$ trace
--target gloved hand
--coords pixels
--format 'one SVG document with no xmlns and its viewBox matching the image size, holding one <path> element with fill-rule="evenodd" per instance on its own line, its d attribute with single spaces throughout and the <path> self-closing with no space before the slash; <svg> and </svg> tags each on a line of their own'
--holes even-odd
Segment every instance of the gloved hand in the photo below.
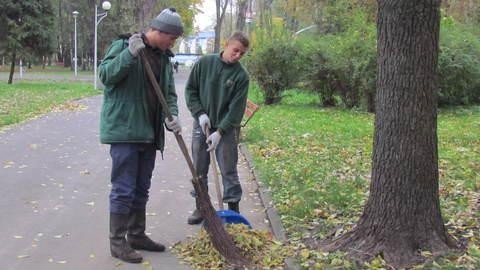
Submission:
<svg viewBox="0 0 480 270">
<path fill-rule="evenodd" d="M 130 37 L 128 41 L 129 45 L 128 44 L 128 49 L 132 55 L 132 56 L 137 57 L 138 54 L 141 49 L 145 48 L 145 45 L 143 41 L 141 33 L 135 33 Z"/>
<path fill-rule="evenodd" d="M 203 114 L 199 116 L 199 124 L 201 128 L 203 133 L 206 135 L 206 131 L 207 127 L 209 130 L 211 127 L 210 121 L 208 116 L 206 115 L 208 114 Z"/>
<path fill-rule="evenodd" d="M 168 121 L 170 120 L 167 118 L 165 118 L 165 123 L 167 128 L 175 133 L 179 134 L 180 133 L 182 129 L 180 123 L 180 122 L 177 116 L 173 115 L 172 117 L 172 121 Z"/>
<path fill-rule="evenodd" d="M 221 135 L 218 131 L 216 131 L 213 133 L 207 138 L 206 143 L 210 145 L 209 146 L 207 149 L 209 152 L 213 150 L 215 150 L 218 145 L 220 141 L 222 136 Z"/>
</svg>

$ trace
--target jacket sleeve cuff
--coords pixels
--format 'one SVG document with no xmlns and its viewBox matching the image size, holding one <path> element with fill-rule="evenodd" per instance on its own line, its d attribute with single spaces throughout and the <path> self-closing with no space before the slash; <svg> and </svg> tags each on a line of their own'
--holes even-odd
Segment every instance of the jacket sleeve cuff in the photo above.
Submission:
<svg viewBox="0 0 480 270">
<path fill-rule="evenodd" d="M 205 114 L 206 114 L 206 112 L 202 110 L 201 110 L 196 113 L 194 115 L 195 118 L 198 119 L 200 115 Z"/>
</svg>

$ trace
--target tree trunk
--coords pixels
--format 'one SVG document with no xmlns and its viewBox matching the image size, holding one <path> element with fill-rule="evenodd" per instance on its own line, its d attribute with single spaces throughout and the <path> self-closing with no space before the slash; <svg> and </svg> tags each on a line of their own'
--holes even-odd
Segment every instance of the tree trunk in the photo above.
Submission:
<svg viewBox="0 0 480 270">
<path fill-rule="evenodd" d="M 8 84 L 12 84 L 13 80 L 14 71 L 15 69 L 16 53 L 16 48 L 14 48 L 12 55 L 12 60 L 11 64 L 9 77 L 8 82 Z"/>
<path fill-rule="evenodd" d="M 246 20 L 246 15 L 248 7 L 248 0 L 237 0 L 237 6 L 238 4 L 237 13 L 236 30 L 239 31 L 244 31 Z"/>
<path fill-rule="evenodd" d="M 375 93 L 370 91 L 366 93 L 367 97 L 367 102 L 366 100 L 367 106 L 367 111 L 371 113 L 374 113 L 375 111 Z"/>
<path fill-rule="evenodd" d="M 329 243 L 325 248 L 329 250 L 346 250 L 354 257 L 364 260 L 370 259 L 378 254 L 382 254 L 387 263 L 398 268 L 409 267 L 425 260 L 418 251 L 429 250 L 436 256 L 444 253 L 457 246 L 445 229 L 440 209 L 438 187 L 438 172 L 436 95 L 437 87 L 436 82 L 439 45 L 440 0 L 379 0 L 377 27 L 378 62 L 377 96 L 372 168 L 372 181 L 370 187 L 370 194 L 363 213 L 354 229 Z"/>
<path fill-rule="evenodd" d="M 259 26 L 265 30 L 269 36 L 271 36 L 272 30 L 272 6 L 273 0 L 262 0 L 256 5 L 258 5 L 259 13 Z"/>
<path fill-rule="evenodd" d="M 155 5 L 156 1 L 154 0 L 142 0 L 144 1 L 139 1 L 136 3 L 137 7 L 137 13 L 139 24 L 137 25 L 141 28 L 134 31 L 139 31 L 148 28 L 150 21 L 148 21 L 149 18 L 153 19 L 154 18 L 159 14 L 157 13 L 153 13 L 152 10 L 154 10 Z"/>
<path fill-rule="evenodd" d="M 225 14 L 226 8 L 228 4 L 229 0 L 224 0 L 223 4 L 221 0 L 216 0 L 216 24 L 214 28 L 215 32 L 214 51 L 216 53 L 220 51 L 221 30 L 221 28 Z"/>
</svg>

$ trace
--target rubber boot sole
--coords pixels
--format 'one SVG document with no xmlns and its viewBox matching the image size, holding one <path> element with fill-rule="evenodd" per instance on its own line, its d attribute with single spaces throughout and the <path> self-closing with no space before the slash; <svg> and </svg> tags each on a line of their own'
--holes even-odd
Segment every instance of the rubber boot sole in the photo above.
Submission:
<svg viewBox="0 0 480 270">
<path fill-rule="evenodd" d="M 135 263 L 137 264 L 142 262 L 143 261 L 143 257 L 131 259 L 128 259 L 122 258 L 118 255 L 117 254 L 111 253 L 112 257 L 116 258 L 122 261 L 130 263 Z"/>
</svg>

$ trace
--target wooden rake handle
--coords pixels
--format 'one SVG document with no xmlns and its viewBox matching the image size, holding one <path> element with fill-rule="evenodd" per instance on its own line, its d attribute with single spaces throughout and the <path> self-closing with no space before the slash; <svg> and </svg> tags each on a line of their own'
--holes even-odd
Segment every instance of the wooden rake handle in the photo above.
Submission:
<svg viewBox="0 0 480 270">
<path fill-rule="evenodd" d="M 218 174 L 218 170 L 216 160 L 215 149 L 210 151 L 210 164 L 211 162 L 214 178 L 213 176 L 214 180 L 217 198 L 220 210 L 224 210 L 223 200 L 220 183 Z M 206 127 L 206 133 L 207 139 L 210 135 L 210 132 L 208 127 Z"/>
<path fill-rule="evenodd" d="M 166 100 L 162 92 L 153 72 L 150 64 L 147 59 L 143 50 L 140 50 L 139 55 L 142 61 L 146 71 L 149 79 L 154 89 L 155 93 L 168 120 L 171 121 L 174 119 L 170 111 Z M 188 152 L 188 150 L 184 140 L 180 133 L 174 133 L 177 142 L 186 161 L 193 177 L 193 181 L 198 181 L 198 176 L 194 167 L 193 162 Z"/>
</svg>

